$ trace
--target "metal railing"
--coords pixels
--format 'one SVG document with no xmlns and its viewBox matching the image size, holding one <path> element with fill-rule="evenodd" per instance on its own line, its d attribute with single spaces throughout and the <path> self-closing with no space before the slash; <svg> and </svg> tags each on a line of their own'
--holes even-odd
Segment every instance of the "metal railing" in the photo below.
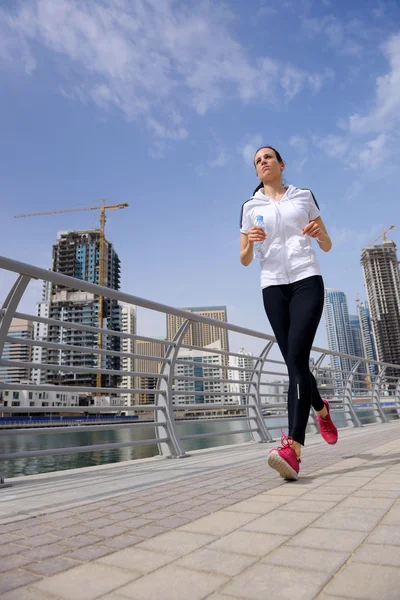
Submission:
<svg viewBox="0 0 400 600">
<path fill-rule="evenodd" d="M 127 429 L 137 431 L 152 425 L 156 437 L 92 445 L 19 451 L 4 451 L 0 442 L 0 460 L 22 459 L 62 454 L 73 454 L 157 443 L 160 456 L 181 458 L 187 456 L 185 443 L 191 440 L 246 433 L 254 442 L 269 442 L 279 435 L 277 420 L 286 417 L 287 370 L 278 352 L 275 338 L 267 334 L 199 315 L 6 258 L 0 256 L 0 269 L 15 273 L 17 277 L 0 311 L 0 369 L 1 415 L 28 415 L 36 426 L 34 432 L 40 434 Z M 400 417 L 400 366 L 337 353 L 313 346 L 314 361 L 311 368 L 322 393 L 331 403 L 334 420 L 341 427 L 358 427 L 367 422 L 386 422 Z M 173 340 L 166 340 L 74 322 L 22 312 L 17 309 L 31 280 L 42 280 L 67 290 L 87 292 L 94 300 L 99 297 L 181 318 L 182 323 Z M 247 336 L 251 340 L 264 343 L 264 349 L 256 356 L 226 350 L 216 343 L 206 347 L 194 345 L 190 331 L 201 326 L 208 326 Z M 21 319 L 51 327 L 53 340 L 31 339 L 9 334 L 13 319 Z M 87 346 L 63 341 L 65 331 L 102 335 L 103 347 Z M 229 428 L 219 427 L 218 431 L 205 431 L 183 435 L 180 431 L 181 423 L 207 423 L 229 423 Z M 117 382 L 112 386 L 95 387 L 79 383 L 79 375 L 95 377 L 98 373 L 112 377 Z M 47 354 L 46 363 L 18 359 L 18 348 L 40 348 Z M 9 377 L 18 370 L 41 373 L 44 380 L 39 383 L 12 382 Z M 15 428 L 3 426 L 0 430 L 0 440 L 29 433 L 32 426 L 22 422 Z M 159 356 L 136 352 L 134 346 L 138 341 L 163 345 L 166 351 Z M 67 427 L 60 427 L 60 423 L 35 422 L 35 414 L 48 415 L 68 413 L 70 419 Z M 107 344 L 110 338 L 129 341 L 135 350 L 112 349 Z M 107 357 L 130 361 L 129 369 L 107 368 Z M 85 424 L 70 416 L 103 414 L 103 420 Z M 342 369 L 324 366 L 324 360 L 333 357 L 341 360 L 346 367 Z M 115 423 L 115 415 L 122 412 L 138 418 L 127 423 Z M 148 371 L 135 370 L 136 361 L 149 361 Z M 318 428 L 311 412 L 308 427 L 308 432 L 316 432 Z M 121 388 L 120 377 L 129 378 L 134 386 Z M 75 395 L 75 402 L 60 401 L 63 394 Z M 101 370 L 96 366 L 99 355 L 104 358 Z M 64 382 L 65 377 L 74 378 L 74 385 Z M 93 366 L 87 366 L 91 356 Z M 114 415 L 105 422 L 107 414 Z M 99 399 L 96 394 L 108 395 Z"/>
</svg>

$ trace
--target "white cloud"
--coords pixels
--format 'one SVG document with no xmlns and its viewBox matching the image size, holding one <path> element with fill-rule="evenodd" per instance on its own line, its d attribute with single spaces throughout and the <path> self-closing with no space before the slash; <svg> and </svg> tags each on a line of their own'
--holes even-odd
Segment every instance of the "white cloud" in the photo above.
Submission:
<svg viewBox="0 0 400 600">
<path fill-rule="evenodd" d="M 258 134 L 244 140 L 243 145 L 239 149 L 239 151 L 243 157 L 246 163 L 253 166 L 254 157 L 255 153 L 260 146 L 264 143 L 261 135 Z"/>
<path fill-rule="evenodd" d="M 341 135 L 331 134 L 323 138 L 314 137 L 313 141 L 316 146 L 324 151 L 328 156 L 342 160 L 350 168 L 359 168 L 372 172 L 383 166 L 390 168 L 390 162 L 394 163 L 393 157 L 397 157 L 399 153 L 400 131 L 400 33 L 390 37 L 382 47 L 383 54 L 387 58 L 389 67 L 388 72 L 384 75 L 377 77 L 375 93 L 371 94 L 370 110 L 365 110 L 364 114 L 356 113 L 351 115 L 346 119 L 339 119 L 338 126 L 342 131 Z"/>
<path fill-rule="evenodd" d="M 305 154 L 307 153 L 308 147 L 308 141 L 304 138 L 297 136 L 292 136 L 289 140 L 289 145 L 299 152 Z"/>
<path fill-rule="evenodd" d="M 61 94 L 85 102 L 93 102 L 103 110 L 118 110 L 129 120 L 141 118 L 159 138 L 184 139 L 188 133 L 181 123 L 171 122 L 170 114 L 187 115 L 188 108 L 201 116 L 235 97 L 242 102 L 274 102 L 283 94 L 290 100 L 307 87 L 314 92 L 318 91 L 326 75 L 302 71 L 291 65 L 283 65 L 269 57 L 262 57 L 257 63 L 252 59 L 230 30 L 232 15 L 226 7 L 203 0 L 199 2 L 180 2 L 176 0 L 106 0 L 97 3 L 82 0 L 21 0 L 12 10 L 0 8 L 0 65 L 21 64 L 26 72 L 31 74 L 42 65 L 38 49 L 43 46 L 48 52 L 59 75 Z"/>
<path fill-rule="evenodd" d="M 354 28 L 352 24 L 347 24 L 343 22 L 334 15 L 329 15 L 321 18 L 302 18 L 302 26 L 303 32 L 307 37 L 312 39 L 319 36 L 326 40 L 328 46 L 336 50 L 337 53 L 342 55 L 359 56 L 362 54 L 363 48 L 361 44 L 350 36 L 355 34 Z"/>
<path fill-rule="evenodd" d="M 352 133 L 377 133 L 383 131 L 388 131 L 392 129 L 394 124 L 400 123 L 400 34 L 392 36 L 382 47 L 383 52 L 389 63 L 389 71 L 386 75 L 378 77 L 376 81 L 376 90 L 374 104 L 372 109 L 367 115 L 363 116 L 356 114 L 352 115 L 349 119 L 349 128 Z"/>
</svg>

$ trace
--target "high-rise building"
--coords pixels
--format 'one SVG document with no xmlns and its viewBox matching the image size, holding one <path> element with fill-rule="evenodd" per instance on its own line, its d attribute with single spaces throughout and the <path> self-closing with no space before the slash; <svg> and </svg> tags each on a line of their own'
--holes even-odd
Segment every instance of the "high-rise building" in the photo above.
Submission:
<svg viewBox="0 0 400 600">
<path fill-rule="evenodd" d="M 217 326 L 194 322 L 187 331 L 184 337 L 183 343 L 189 345 L 203 347 L 210 345 L 219 340 L 221 341 L 221 349 L 228 352 L 229 350 L 228 331 Z M 195 307 L 182 309 L 189 312 L 223 322 L 227 322 L 227 311 L 226 306 L 218 306 L 214 307 Z M 172 341 L 174 337 L 185 320 L 184 318 L 173 315 L 167 315 L 167 340 Z M 225 364 L 229 361 L 226 359 Z"/>
<path fill-rule="evenodd" d="M 122 349 L 125 354 L 129 354 L 133 356 L 125 356 L 121 359 L 121 364 L 123 372 L 120 385 L 121 389 L 134 389 L 136 376 L 127 374 L 135 371 L 135 361 L 134 356 L 136 343 L 134 338 L 124 337 L 122 340 Z M 136 334 L 136 307 L 131 305 L 123 305 L 121 308 L 121 332 L 133 335 Z M 126 405 L 130 406 L 134 404 L 134 394 L 130 392 L 121 393 L 121 397 L 125 399 Z"/>
<path fill-rule="evenodd" d="M 49 318 L 50 314 L 50 304 L 52 289 L 52 283 L 43 280 L 42 297 L 41 301 L 36 303 L 36 314 L 38 317 Z M 34 322 L 33 337 L 35 341 L 41 342 L 45 343 L 48 337 L 48 323 Z M 33 346 L 32 353 L 33 362 L 39 364 L 46 363 L 47 359 L 47 352 L 45 346 Z M 40 368 L 31 370 L 31 381 L 36 385 L 46 383 L 46 372 Z"/>
<path fill-rule="evenodd" d="M 53 261 L 52 270 L 64 274 L 93 283 L 99 283 L 100 259 L 100 232 L 96 230 L 60 232 L 56 243 L 53 247 Z M 75 290 L 58 284 L 52 286 L 50 299 L 49 318 L 98 327 L 98 318 L 99 302 L 96 294 Z M 96 348 L 98 343 L 98 335 L 91 332 L 69 329 L 51 325 L 48 329 L 48 341 L 89 348 Z M 91 368 L 96 368 L 99 364 L 98 354 L 89 351 L 61 350 L 49 349 L 46 354 L 48 363 Z M 120 285 L 120 261 L 111 243 L 105 240 L 104 265 L 104 286 L 118 290 Z M 60 371 L 47 374 L 47 382 L 96 387 L 96 375 L 88 373 L 80 373 Z M 121 309 L 116 301 L 105 298 L 103 304 L 103 326 L 110 330 L 121 331 Z M 102 355 L 100 367 L 115 370 L 120 370 L 120 357 Z M 121 338 L 103 334 L 103 349 L 120 351 Z M 117 387 L 120 378 L 115 375 L 102 375 L 102 387 Z"/>
<path fill-rule="evenodd" d="M 379 361 L 400 365 L 400 277 L 396 245 L 392 240 L 386 240 L 380 245 L 367 246 L 362 250 L 361 261 L 371 316 L 372 326 L 376 344 L 377 356 Z M 385 373 L 389 376 L 396 377 L 400 376 L 400 369 L 390 368 Z"/>
<path fill-rule="evenodd" d="M 372 326 L 368 302 L 359 302 L 357 305 L 357 310 L 359 319 L 363 351 L 364 357 L 370 360 L 377 360 L 375 341 Z M 377 370 L 376 365 L 368 365 L 368 370 L 370 375 L 376 374 Z"/>
<path fill-rule="evenodd" d="M 229 386 L 231 392 L 243 394 L 242 396 L 232 396 L 230 401 L 244 405 L 248 404 L 248 396 L 246 395 L 249 391 L 249 382 L 254 368 L 255 360 L 252 353 L 247 351 L 242 347 L 239 352 L 240 356 L 234 355 L 229 355 L 229 360 L 228 379 L 242 382 L 244 383 L 230 383 Z"/>
<path fill-rule="evenodd" d="M 325 289 L 325 305 L 324 309 L 329 350 L 349 355 L 354 355 L 354 345 L 350 322 L 346 296 L 344 292 L 332 289 Z M 349 359 L 335 356 L 330 356 L 333 382 L 336 390 L 342 390 L 344 382 L 355 363 Z M 345 371 L 344 375 L 337 371 Z"/>
<path fill-rule="evenodd" d="M 194 404 L 207 404 L 219 402 L 238 404 L 238 396 L 231 397 L 223 392 L 228 392 L 228 385 L 222 381 L 222 377 L 221 372 L 223 371 L 220 367 L 224 364 L 223 355 L 211 352 L 214 350 L 221 350 L 221 340 L 219 339 L 205 347 L 210 351 L 189 349 L 184 348 L 179 351 L 178 355 L 179 361 L 175 366 L 174 392 L 172 402 L 179 405 Z M 192 379 L 179 379 L 179 376 L 189 377 Z M 202 380 L 192 378 L 201 378 Z"/>
<path fill-rule="evenodd" d="M 151 375 L 160 373 L 163 362 L 143 357 L 158 357 L 163 358 L 168 347 L 163 340 L 158 341 L 136 340 L 136 353 L 138 357 L 135 359 L 136 371 L 140 373 L 148 373 L 144 376 L 136 377 L 135 388 L 146 390 L 151 390 L 156 389 L 158 381 L 158 377 Z M 136 401 L 140 404 L 152 404 L 155 400 L 155 394 L 148 392 L 136 394 Z"/>
<path fill-rule="evenodd" d="M 19 343 L 13 343 L 6 340 L 1 358 L 5 360 L 24 362 L 31 362 L 32 351 L 32 347 Z M 6 366 L 0 366 L 0 381 L 7 383 L 12 383 L 19 384 L 30 380 L 30 369 L 23 366 L 8 367 Z M 32 322 L 24 319 L 13 318 L 8 332 L 8 336 L 14 338 L 29 339 L 33 339 L 33 326 Z"/>
<path fill-rule="evenodd" d="M 356 315 L 350 315 L 349 317 L 351 330 L 353 341 L 354 355 L 362 358 L 366 358 L 365 357 L 362 340 L 361 328 L 360 321 L 358 314 Z M 365 389 L 366 385 L 366 381 L 367 369 L 365 363 L 361 363 L 357 369 L 358 377 L 358 389 Z"/>
</svg>

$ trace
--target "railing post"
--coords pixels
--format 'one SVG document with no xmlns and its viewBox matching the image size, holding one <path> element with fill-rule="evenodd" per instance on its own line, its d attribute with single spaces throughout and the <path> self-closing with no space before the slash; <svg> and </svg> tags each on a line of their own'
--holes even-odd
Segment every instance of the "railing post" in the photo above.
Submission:
<svg viewBox="0 0 400 600">
<path fill-rule="evenodd" d="M 382 382 L 383 376 L 385 372 L 387 367 L 385 366 L 380 369 L 380 370 L 374 382 L 372 394 L 372 403 L 374 407 L 374 404 L 378 412 L 382 423 L 387 423 L 388 420 L 382 408 L 380 401 L 380 387 Z"/>
<path fill-rule="evenodd" d="M 359 360 L 354 366 L 346 381 L 345 386 L 343 400 L 344 398 L 344 404 L 347 404 L 352 418 L 352 422 L 355 427 L 361 427 L 362 424 L 354 408 L 352 397 L 352 386 L 355 374 L 360 364 Z"/>
<path fill-rule="evenodd" d="M 395 396 L 395 401 L 397 412 L 400 418 L 400 379 L 399 379 L 396 387 Z"/>
<path fill-rule="evenodd" d="M 253 366 L 253 370 L 249 382 L 249 393 L 251 385 L 255 390 L 254 394 L 248 396 L 248 417 L 252 417 L 249 422 L 250 429 L 254 426 L 256 427 L 256 431 L 251 432 L 254 441 L 262 443 L 268 442 L 273 440 L 268 428 L 265 423 L 261 410 L 260 386 L 263 367 L 267 357 L 275 342 L 270 341 L 261 353 L 256 362 Z M 254 415 L 249 414 L 250 409 Z"/>
<path fill-rule="evenodd" d="M 21 299 L 31 279 L 29 276 L 19 275 L 2 306 L 3 311 L 0 317 L 0 359 L 2 356 L 6 339 L 12 320 Z M 4 474 L 0 472 L 0 489 L 8 487 L 12 485 L 4 482 Z"/>
<path fill-rule="evenodd" d="M 175 366 L 179 351 L 183 342 L 184 336 L 190 324 L 190 320 L 186 320 L 182 325 L 173 339 L 174 345 L 170 345 L 164 357 L 169 361 L 164 361 L 160 374 L 165 376 L 158 379 L 157 390 L 164 393 L 156 393 L 155 405 L 164 407 L 162 411 L 159 410 L 155 411 L 154 419 L 156 423 L 160 423 L 164 425 L 170 441 L 158 443 L 161 456 L 177 458 L 182 458 L 188 456 L 185 452 L 178 434 L 176 424 L 172 402 L 173 390 L 173 385 Z M 159 428 L 156 426 L 156 437 L 159 437 Z"/>
<path fill-rule="evenodd" d="M 315 428 L 315 432 L 319 434 L 319 425 L 317 425 L 318 421 L 317 419 L 317 415 L 315 410 L 312 405 L 311 408 L 312 421 L 308 423 L 309 426 L 313 426 Z M 323 361 L 326 356 L 326 353 L 322 353 L 317 360 L 313 366 L 311 370 L 312 375 L 315 376 L 315 374 L 319 368 Z"/>
</svg>

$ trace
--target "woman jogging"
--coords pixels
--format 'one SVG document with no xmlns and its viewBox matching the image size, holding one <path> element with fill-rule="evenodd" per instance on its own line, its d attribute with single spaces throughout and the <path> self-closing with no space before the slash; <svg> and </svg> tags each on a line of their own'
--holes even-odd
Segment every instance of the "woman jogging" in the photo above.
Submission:
<svg viewBox="0 0 400 600">
<path fill-rule="evenodd" d="M 248 266 L 253 260 L 254 244 L 262 242 L 261 259 L 261 284 L 265 311 L 288 369 L 289 380 L 288 399 L 289 436 L 282 435 L 281 446 L 271 451 L 268 456 L 268 464 L 286 479 L 298 480 L 300 457 L 311 406 L 317 411 L 321 435 L 330 444 L 336 444 L 338 436 L 337 430 L 331 419 L 329 403 L 320 397 L 314 376 L 310 373 L 309 362 L 311 349 L 322 314 L 324 302 L 324 286 L 318 261 L 310 239 L 315 238 L 323 252 L 328 252 L 332 245 L 314 196 L 309 190 L 283 185 L 282 175 L 285 165 L 278 151 L 268 146 L 258 149 L 254 158 L 256 173 L 261 182 L 251 199 L 243 204 L 241 218 L 240 259 L 243 265 Z"/>
</svg>

